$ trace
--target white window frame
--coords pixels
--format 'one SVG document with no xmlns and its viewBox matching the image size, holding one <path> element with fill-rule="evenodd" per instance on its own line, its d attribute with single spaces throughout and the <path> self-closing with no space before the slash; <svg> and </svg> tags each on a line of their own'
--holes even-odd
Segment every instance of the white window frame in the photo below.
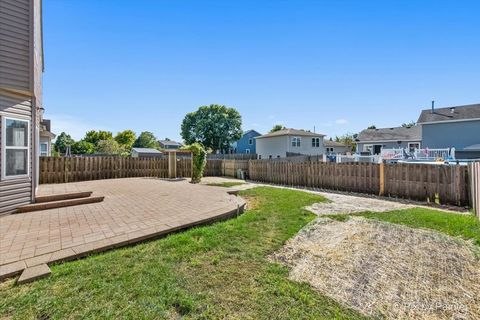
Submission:
<svg viewBox="0 0 480 320">
<path fill-rule="evenodd" d="M 320 146 L 320 138 L 312 138 L 312 147 L 315 148 L 319 148 Z"/>
<path fill-rule="evenodd" d="M 249 145 L 253 145 L 253 138 L 249 138 L 248 143 Z"/>
<path fill-rule="evenodd" d="M 49 144 L 46 142 L 41 142 L 40 144 L 40 148 L 39 150 L 40 156 L 48 156 L 49 154 Z M 46 149 L 45 154 L 42 154 L 42 145 L 45 145 L 46 147 Z"/>
<path fill-rule="evenodd" d="M 410 153 L 410 146 L 413 145 L 418 145 L 418 149 L 422 148 L 421 147 L 421 143 L 419 142 L 408 142 L 408 149 Z"/>
<path fill-rule="evenodd" d="M 1 146 L 1 180 L 12 180 L 26 178 L 30 177 L 30 167 L 31 137 L 31 133 L 30 129 L 31 123 L 29 119 L 21 118 L 20 117 L 2 116 L 2 138 L 0 142 Z M 27 147 L 6 147 L 6 124 L 7 120 L 10 120 L 27 122 Z M 27 150 L 27 173 L 22 175 L 6 176 L 6 149 L 13 150 Z"/>
<path fill-rule="evenodd" d="M 250 154 L 250 149 L 246 148 L 248 149 L 245 149 L 245 153 L 248 154 Z"/>
<path fill-rule="evenodd" d="M 301 137 L 292 137 L 292 147 L 301 147 Z"/>
</svg>

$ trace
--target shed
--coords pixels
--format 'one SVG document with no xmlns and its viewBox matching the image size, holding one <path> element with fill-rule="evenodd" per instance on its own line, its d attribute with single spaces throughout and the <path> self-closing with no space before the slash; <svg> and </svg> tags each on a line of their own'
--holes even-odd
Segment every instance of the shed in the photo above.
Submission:
<svg viewBox="0 0 480 320">
<path fill-rule="evenodd" d="M 160 157 L 162 156 L 162 152 L 152 148 L 132 148 L 132 151 L 131 156 L 134 157 Z"/>
</svg>

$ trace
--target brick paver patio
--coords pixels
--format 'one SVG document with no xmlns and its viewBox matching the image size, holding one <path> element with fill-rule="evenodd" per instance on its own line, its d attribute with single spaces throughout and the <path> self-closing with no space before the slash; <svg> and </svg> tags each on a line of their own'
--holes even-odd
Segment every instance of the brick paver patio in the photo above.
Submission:
<svg viewBox="0 0 480 320">
<path fill-rule="evenodd" d="M 227 194 L 225 188 L 189 184 L 187 180 L 171 181 L 149 178 L 126 178 L 40 186 L 39 195 L 81 191 L 93 191 L 93 195 L 105 196 L 105 201 L 98 203 L 11 215 L 0 217 L 0 279 L 20 273 L 23 269 L 37 265 L 76 258 L 87 254 L 133 243 L 191 226 L 210 221 L 234 214 L 243 209 L 244 201 L 240 198 Z"/>
</svg>

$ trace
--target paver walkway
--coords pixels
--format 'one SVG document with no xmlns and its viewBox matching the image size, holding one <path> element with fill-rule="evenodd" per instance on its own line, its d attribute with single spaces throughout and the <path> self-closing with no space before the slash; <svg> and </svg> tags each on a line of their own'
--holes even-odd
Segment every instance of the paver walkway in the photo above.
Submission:
<svg viewBox="0 0 480 320">
<path fill-rule="evenodd" d="M 187 180 L 172 181 L 150 178 L 126 178 L 40 186 L 39 195 L 81 191 L 93 191 L 93 195 L 105 196 L 105 201 L 98 203 L 18 214 L 0 217 L 0 278 L 17 274 L 27 267 L 63 260 L 88 254 L 93 251 L 99 251 L 136 242 L 187 227 L 234 214 L 243 209 L 245 202 L 240 198 L 228 194 L 224 188 L 190 184 Z"/>
</svg>

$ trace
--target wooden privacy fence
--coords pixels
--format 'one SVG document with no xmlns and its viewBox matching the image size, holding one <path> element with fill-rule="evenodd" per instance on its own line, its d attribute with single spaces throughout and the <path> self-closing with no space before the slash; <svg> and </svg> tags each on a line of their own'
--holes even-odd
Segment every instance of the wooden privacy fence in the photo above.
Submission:
<svg viewBox="0 0 480 320">
<path fill-rule="evenodd" d="M 272 160 L 232 160 L 208 159 L 204 173 L 205 176 L 225 176 L 236 177 L 238 170 L 248 171 L 249 178 L 256 181 L 285 185 L 298 186 L 365 193 L 463 206 L 474 204 L 478 214 L 480 203 L 480 163 L 472 164 L 468 167 L 455 165 L 411 164 L 342 163 L 327 163 L 319 161 L 309 161 L 299 162 Z M 135 177 L 149 177 L 168 178 L 168 159 L 164 158 L 85 157 L 74 158 L 40 157 L 40 183 L 60 183 L 104 179 Z M 176 177 L 191 177 L 191 158 L 177 158 L 176 162 Z"/>
<path fill-rule="evenodd" d="M 466 166 L 450 165 L 408 164 L 345 163 L 327 163 L 316 161 L 310 161 L 298 163 L 282 161 L 257 160 L 249 162 L 249 176 L 251 180 L 286 185 L 338 190 L 383 195 L 422 201 L 426 201 L 464 206 L 470 203 L 469 194 L 468 171 Z"/>
<path fill-rule="evenodd" d="M 168 178 L 168 158 L 138 158 L 98 156 L 94 157 L 40 157 L 40 184 L 62 183 L 106 179 L 134 177 L 149 177 Z M 227 176 L 236 177 L 236 173 L 238 169 L 248 170 L 248 160 L 213 160 L 208 160 L 206 166 L 204 176 Z M 176 159 L 176 171 L 177 177 L 191 177 L 192 172 L 191 163 L 191 158 L 183 157 Z"/>
<path fill-rule="evenodd" d="M 474 212 L 479 219 L 480 217 L 480 162 L 476 162 L 469 164 L 469 168 L 471 192 L 471 205 L 473 209 Z"/>
</svg>

